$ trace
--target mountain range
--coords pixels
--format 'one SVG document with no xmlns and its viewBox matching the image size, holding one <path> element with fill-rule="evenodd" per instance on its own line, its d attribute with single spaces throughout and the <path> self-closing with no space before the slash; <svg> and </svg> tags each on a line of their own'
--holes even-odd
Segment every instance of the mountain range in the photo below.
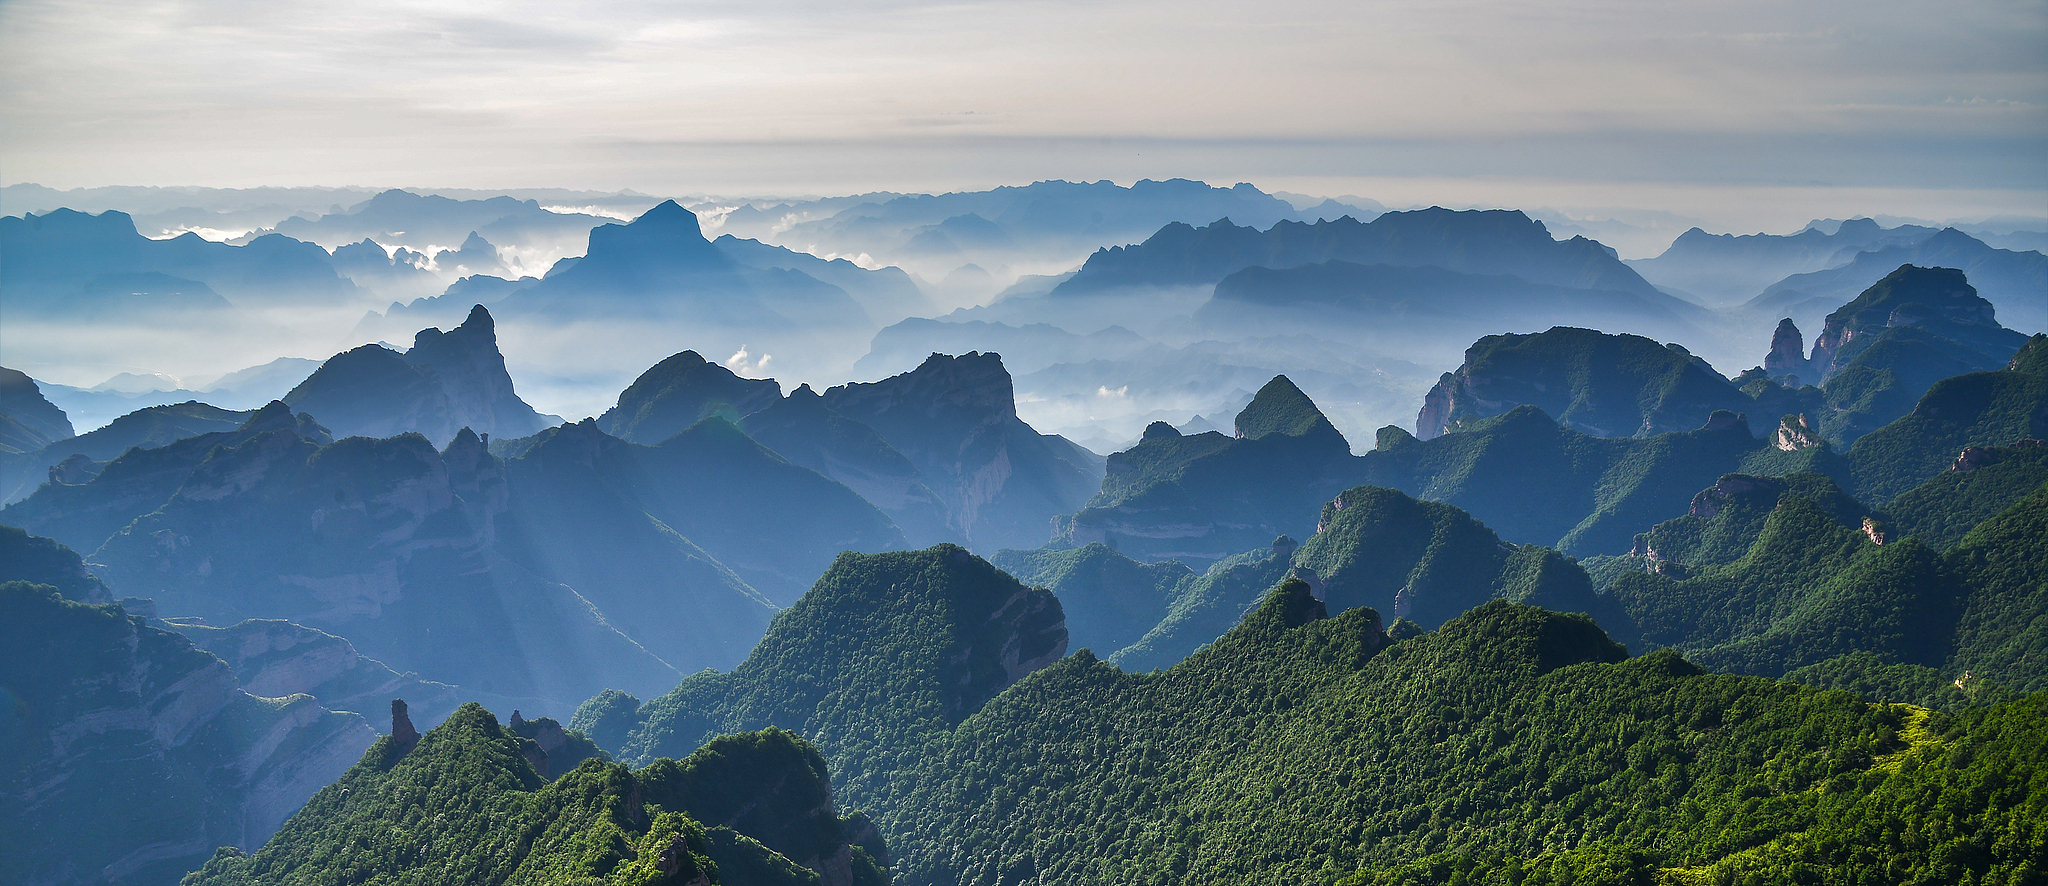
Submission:
<svg viewBox="0 0 2048 886">
<path fill-rule="evenodd" d="M 1964 268 L 1899 257 L 1978 243 L 1953 230 L 1823 222 L 1792 238 L 1684 236 L 1663 259 L 1635 264 L 1516 212 L 1350 206 L 1175 182 L 756 203 L 556 194 L 343 195 L 276 225 L 348 238 L 323 261 L 357 291 L 336 304 L 232 306 L 207 370 L 178 377 L 138 353 L 92 389 L 49 384 L 33 348 L 0 377 L 0 691 L 0 851 L 29 882 L 272 883 L 1301 883 L 2027 882 L 2037 868 L 2048 717 L 2048 340 L 2007 311 L 2008 257 Z M 1836 281 L 1871 279 L 1786 312 L 1661 284 L 1683 272 L 1724 291 L 1793 276 Z M 593 220 L 638 200 L 636 220 L 587 228 L 587 248 L 503 244 L 478 218 Z M 268 365 L 233 336 L 294 323 L 354 331 Z M 174 311 L 163 327 L 92 325 L 101 347 L 134 349 L 199 328 Z M 374 278 L 423 292 L 451 268 L 470 275 L 440 294 L 362 315 Z M 261 232 L 207 253 L 233 264 L 287 242 Z M 90 228 L 111 218 L 53 212 L 11 222 Z M 1228 203 L 1257 226 L 1172 217 Z M 138 397 L 112 421 L 68 407 Z M 993 303 L 935 312 L 1030 273 Z M 29 340 L 89 331 L 45 316 Z M 585 419 L 567 422 L 530 406 L 564 402 Z M 1123 247 L 1089 240 L 1144 222 Z M 402 329 L 413 347 L 360 343 Z M 269 211 L 205 202 L 199 213 Z"/>
</svg>

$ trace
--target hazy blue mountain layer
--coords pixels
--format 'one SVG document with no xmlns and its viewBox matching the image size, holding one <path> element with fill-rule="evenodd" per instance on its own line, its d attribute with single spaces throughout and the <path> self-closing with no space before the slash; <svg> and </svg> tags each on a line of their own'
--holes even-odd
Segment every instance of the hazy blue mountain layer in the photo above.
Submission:
<svg viewBox="0 0 2048 886">
<path fill-rule="evenodd" d="M 517 396 L 497 345 L 494 319 L 482 305 L 476 305 L 462 324 L 446 332 L 433 328 L 418 331 L 412 348 L 402 354 L 378 345 L 365 345 L 333 357 L 281 399 L 300 410 L 315 413 L 338 436 L 386 437 L 409 432 L 420 432 L 438 445 L 445 445 L 464 427 L 484 435 L 525 437 L 559 421 L 557 417 L 541 415 Z"/>
<path fill-rule="evenodd" d="M 180 636 L 127 613 L 119 605 L 66 600 L 50 585 L 0 580 L 0 677 L 8 707 L 0 732 L 13 751 L 0 767 L 0 846 L 12 879 L 22 882 L 93 882 L 171 885 L 223 844 L 254 848 L 268 838 L 308 797 L 342 773 L 376 736 L 359 715 L 331 712 L 306 696 L 262 698 L 243 691 L 227 666 Z"/>
</svg>

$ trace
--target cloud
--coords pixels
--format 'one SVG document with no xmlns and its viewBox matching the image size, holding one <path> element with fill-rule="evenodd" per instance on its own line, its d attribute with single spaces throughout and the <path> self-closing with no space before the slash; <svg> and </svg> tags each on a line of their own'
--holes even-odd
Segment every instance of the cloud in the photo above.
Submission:
<svg viewBox="0 0 2048 886">
<path fill-rule="evenodd" d="M 757 358 L 751 357 L 747 347 L 743 344 L 736 352 L 725 360 L 723 364 L 726 368 L 741 376 L 758 378 L 767 376 L 771 355 L 764 353 Z"/>
<path fill-rule="evenodd" d="M 1554 3 L 1282 0 L 1254 5 L 1214 2 L 760 3 L 435 4 L 381 0 L 340 7 L 294 0 L 160 0 L 125 6 L 118 17 L 82 0 L 11 0 L 0 6 L 0 161 L 8 179 L 64 186 L 132 182 L 234 185 L 349 182 L 490 187 L 533 185 L 742 193 L 986 186 L 1042 178 L 1212 177 L 1224 181 L 1346 176 L 1469 177 L 1836 187 L 2044 189 L 2048 129 L 2048 7 L 2038 2 L 1935 4 L 1904 0 L 1684 4 L 1567 0 Z"/>
</svg>

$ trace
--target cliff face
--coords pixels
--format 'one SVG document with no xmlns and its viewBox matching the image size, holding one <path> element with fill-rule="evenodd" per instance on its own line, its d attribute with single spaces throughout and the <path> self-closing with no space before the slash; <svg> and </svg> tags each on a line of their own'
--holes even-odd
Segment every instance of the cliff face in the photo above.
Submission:
<svg viewBox="0 0 2048 886">
<path fill-rule="evenodd" d="M 153 597 L 167 616 L 199 616 L 214 624 L 234 624 L 250 617 L 277 618 L 346 636 L 360 652 L 398 668 L 493 695 L 553 698 L 561 708 L 609 685 L 659 685 L 676 677 L 672 669 L 605 622 L 577 592 L 506 560 L 495 545 L 508 501 L 502 469 L 473 435 L 461 435 L 444 455 L 417 434 L 382 440 L 352 437 L 323 447 L 284 428 L 212 449 L 153 505 L 131 505 L 143 517 L 96 544 L 103 575 L 127 593 Z M 75 494 L 88 502 L 99 485 L 117 481 L 126 457 Z"/>
<path fill-rule="evenodd" d="M 739 425 L 750 436 L 789 460 L 840 482 L 888 514 L 914 546 L 961 540 L 964 533 L 952 524 L 946 506 L 928 486 L 915 465 L 871 427 L 837 413 L 825 405 L 822 397 L 805 384 L 787 396 L 743 417 Z"/>
<path fill-rule="evenodd" d="M 1080 508 L 1101 482 L 1101 459 L 1056 435 L 1040 435 L 1016 416 L 1012 381 L 998 354 L 972 352 L 958 357 L 934 354 L 915 371 L 873 383 L 855 383 L 832 388 L 821 394 L 824 406 L 871 427 L 915 465 L 928 487 L 946 503 L 955 526 L 978 548 L 1038 548 L 1051 533 L 1051 518 Z"/>
<path fill-rule="evenodd" d="M 1903 265 L 1864 291 L 1857 298 L 1827 316 L 1823 330 L 1815 341 L 1810 363 L 1828 378 L 1842 369 L 1856 352 L 1859 339 L 1866 343 L 1890 328 L 1915 326 L 1993 357 L 2003 358 L 2017 350 L 2027 338 L 1997 324 L 1994 305 L 1980 297 L 1961 270 Z"/>
<path fill-rule="evenodd" d="M 1765 359 L 1764 368 L 1773 377 L 1794 376 L 1792 384 L 1817 382 L 1820 376 L 1805 355 L 1803 335 L 1791 318 L 1783 318 L 1775 330 L 1768 355 Z"/>
<path fill-rule="evenodd" d="M 17 582 L 0 585 L 0 676 L 20 705 L 4 729 L 13 751 L 0 775 L 0 827 L 6 830 L 10 873 L 27 883 L 100 882 L 168 885 L 203 861 L 219 845 L 258 846 L 313 793 L 339 776 L 376 738 L 362 717 L 328 711 L 308 697 L 262 698 L 243 692 L 224 662 L 114 606 L 65 601 L 48 587 Z"/>
<path fill-rule="evenodd" d="M 0 367 L 0 451 L 7 449 L 25 452 L 74 436 L 74 430 L 66 414 L 44 397 L 34 380 L 17 370 Z"/>
<path fill-rule="evenodd" d="M 359 654 L 351 643 L 332 634 L 279 619 L 250 619 L 224 628 L 180 622 L 170 626 L 198 647 L 224 660 L 244 690 L 258 696 L 279 697 L 303 694 L 312 696 L 328 709 L 361 712 L 376 712 L 391 697 L 407 698 L 427 723 L 438 723 L 457 707 L 461 693 L 454 686 L 422 680 L 415 675 L 397 672 L 380 662 Z"/>
</svg>

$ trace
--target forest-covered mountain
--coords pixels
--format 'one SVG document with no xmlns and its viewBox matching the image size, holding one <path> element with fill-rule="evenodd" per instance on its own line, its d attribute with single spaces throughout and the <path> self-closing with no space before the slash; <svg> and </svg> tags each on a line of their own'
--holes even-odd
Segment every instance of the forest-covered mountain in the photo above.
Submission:
<svg viewBox="0 0 2048 886">
<path fill-rule="evenodd" d="M 979 631 L 987 607 L 1031 593 L 955 548 L 841 561 L 735 673 L 694 677 L 667 698 L 641 706 L 618 694 L 592 700 L 576 723 L 637 760 L 748 720 L 807 729 L 851 802 L 872 810 L 899 882 L 1239 881 L 1443 882 L 1456 871 L 1580 883 L 1600 872 L 1636 881 L 1687 874 L 1728 877 L 1846 876 L 1878 866 L 1924 880 L 2022 876 L 2035 861 L 2024 836 L 2045 811 L 2031 785 L 2045 743 L 2040 697 L 2003 703 L 1957 690 L 1936 713 L 1763 678 L 1710 674 L 1669 652 L 1631 659 L 1590 620 L 1497 600 L 1428 631 L 1384 625 L 1367 606 L 1332 614 L 1304 580 L 1282 581 L 1238 627 L 1184 663 L 1151 675 L 1130 675 L 1086 655 L 1016 660 L 1029 675 L 989 669 L 993 698 L 961 712 L 951 649 L 974 657 L 1047 635 L 1027 620 Z M 348 813 L 302 816 L 308 825 L 372 833 L 406 811 L 365 806 Z M 483 823 L 476 812 L 447 816 L 449 830 Z M 916 699 L 915 704 L 875 706 L 873 698 Z M 591 762 L 556 790 L 598 771 Z M 637 857 L 615 849 L 603 863 Z"/>
<path fill-rule="evenodd" d="M 500 724 L 492 713 L 472 703 L 426 734 L 394 725 L 393 734 L 380 738 L 344 776 L 312 799 L 276 838 L 254 853 L 220 849 L 186 885 L 412 881 L 453 883 L 736 884 L 767 886 L 883 886 L 888 855 L 863 815 L 838 816 L 823 761 L 803 739 L 781 730 L 720 737 L 682 760 L 664 759 L 635 771 L 596 757 L 549 778 L 551 758 L 538 742 Z"/>
</svg>

